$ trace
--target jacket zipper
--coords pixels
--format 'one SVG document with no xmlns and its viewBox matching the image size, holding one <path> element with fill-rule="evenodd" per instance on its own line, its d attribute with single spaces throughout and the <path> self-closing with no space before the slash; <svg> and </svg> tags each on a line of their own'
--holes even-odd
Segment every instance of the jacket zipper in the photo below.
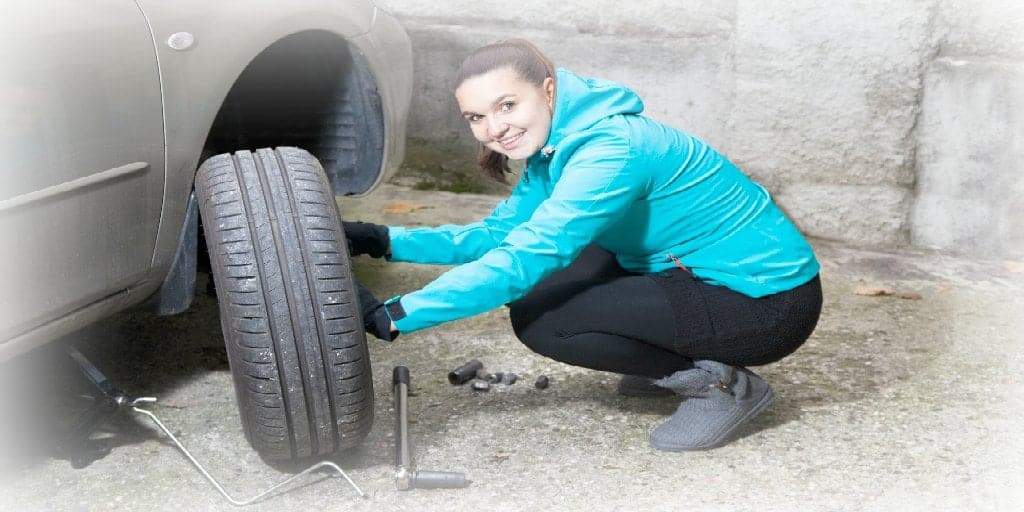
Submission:
<svg viewBox="0 0 1024 512">
<path fill-rule="evenodd" d="M 676 257 L 671 253 L 667 253 L 668 258 L 680 269 L 689 273 L 689 269 Z"/>
</svg>

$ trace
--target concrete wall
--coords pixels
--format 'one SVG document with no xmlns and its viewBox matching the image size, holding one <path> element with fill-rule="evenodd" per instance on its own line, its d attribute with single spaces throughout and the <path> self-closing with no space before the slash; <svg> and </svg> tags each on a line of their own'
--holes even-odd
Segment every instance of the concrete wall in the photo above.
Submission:
<svg viewBox="0 0 1024 512">
<path fill-rule="evenodd" d="M 918 127 L 917 192 L 910 217 L 912 243 L 963 252 L 1015 258 L 1024 258 L 1024 145 L 1024 22 L 1024 3 L 1017 0 L 986 1 L 984 9 L 976 9 L 971 1 L 947 0 L 936 9 L 937 25 L 943 27 L 932 58 L 926 63 L 921 117 Z"/>
<path fill-rule="evenodd" d="M 398 16 L 413 38 L 417 80 L 410 122 L 410 136 L 471 151 L 475 144 L 458 114 L 451 92 L 451 78 L 461 59 L 476 47 L 504 37 L 524 37 L 535 41 L 560 66 L 628 84 L 644 97 L 648 115 L 706 139 L 771 190 L 778 202 L 809 235 L 869 246 L 890 246 L 913 243 L 954 251 L 981 251 L 981 256 L 1014 257 L 1024 255 L 1024 223 L 1019 218 L 1024 157 L 1022 145 L 1024 40 L 1024 2 L 1013 0 L 908 0 L 868 0 L 827 4 L 810 0 L 747 0 L 551 1 L 521 0 L 513 4 L 464 0 L 378 0 L 378 4 Z"/>
</svg>

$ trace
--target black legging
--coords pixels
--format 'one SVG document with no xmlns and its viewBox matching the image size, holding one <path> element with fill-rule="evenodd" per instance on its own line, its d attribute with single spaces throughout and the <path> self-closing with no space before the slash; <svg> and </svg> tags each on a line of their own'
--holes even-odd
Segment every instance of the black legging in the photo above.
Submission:
<svg viewBox="0 0 1024 512">
<path fill-rule="evenodd" d="M 692 360 L 712 360 L 734 365 L 753 366 L 774 362 L 792 353 L 809 337 L 817 322 L 822 300 L 819 277 L 791 290 L 755 299 L 723 287 L 704 283 L 685 270 L 675 269 L 655 274 L 633 274 L 621 268 L 610 253 L 596 246 L 589 246 L 570 267 L 548 276 L 523 298 L 509 304 L 512 326 L 518 338 L 533 351 L 564 363 L 600 370 L 658 378 L 692 366 Z"/>
</svg>

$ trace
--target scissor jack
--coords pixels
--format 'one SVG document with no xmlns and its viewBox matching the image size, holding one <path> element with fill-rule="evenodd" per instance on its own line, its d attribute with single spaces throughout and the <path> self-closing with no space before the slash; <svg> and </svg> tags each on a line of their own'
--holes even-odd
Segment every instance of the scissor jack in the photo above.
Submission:
<svg viewBox="0 0 1024 512">
<path fill-rule="evenodd" d="M 59 445 L 59 451 L 68 456 L 75 468 L 82 468 L 110 453 L 109 446 L 89 439 L 93 433 L 108 419 L 125 410 L 147 417 L 167 436 L 221 495 L 230 503 L 237 506 L 247 505 L 255 502 L 303 476 L 323 468 L 327 468 L 345 479 L 361 497 L 367 497 L 339 466 L 329 461 L 319 462 L 258 494 L 248 499 L 241 500 L 233 498 L 155 415 L 142 407 L 156 402 L 156 398 L 150 397 L 131 398 L 107 379 L 105 375 L 78 350 L 69 346 L 67 351 L 72 360 L 76 363 L 84 376 L 97 391 L 93 406 L 81 414 L 74 423 L 70 435 Z"/>
</svg>

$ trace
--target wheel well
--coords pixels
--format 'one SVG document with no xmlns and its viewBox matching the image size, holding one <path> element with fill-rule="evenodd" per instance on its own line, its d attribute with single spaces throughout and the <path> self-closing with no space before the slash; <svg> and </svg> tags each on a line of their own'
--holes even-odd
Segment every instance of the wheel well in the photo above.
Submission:
<svg viewBox="0 0 1024 512">
<path fill-rule="evenodd" d="M 384 120 L 381 102 L 372 74 L 360 52 L 341 37 L 325 31 L 306 31 L 283 38 L 259 54 L 239 76 L 220 108 L 204 146 L 203 156 L 248 149 L 282 146 L 296 146 L 307 150 L 319 159 L 325 170 L 336 195 L 362 194 L 375 184 L 381 173 L 384 153 Z"/>
<path fill-rule="evenodd" d="M 201 161 L 213 155 L 246 149 L 253 150 L 265 147 L 294 146 L 306 149 L 321 162 L 335 195 L 365 194 L 376 182 L 382 172 L 385 138 L 382 104 L 370 69 L 360 52 L 341 37 L 325 31 L 305 31 L 281 39 L 254 58 L 236 80 L 218 111 L 203 148 Z M 198 271 L 209 272 L 210 267 L 202 224 L 200 219 L 198 241 Z"/>
</svg>

